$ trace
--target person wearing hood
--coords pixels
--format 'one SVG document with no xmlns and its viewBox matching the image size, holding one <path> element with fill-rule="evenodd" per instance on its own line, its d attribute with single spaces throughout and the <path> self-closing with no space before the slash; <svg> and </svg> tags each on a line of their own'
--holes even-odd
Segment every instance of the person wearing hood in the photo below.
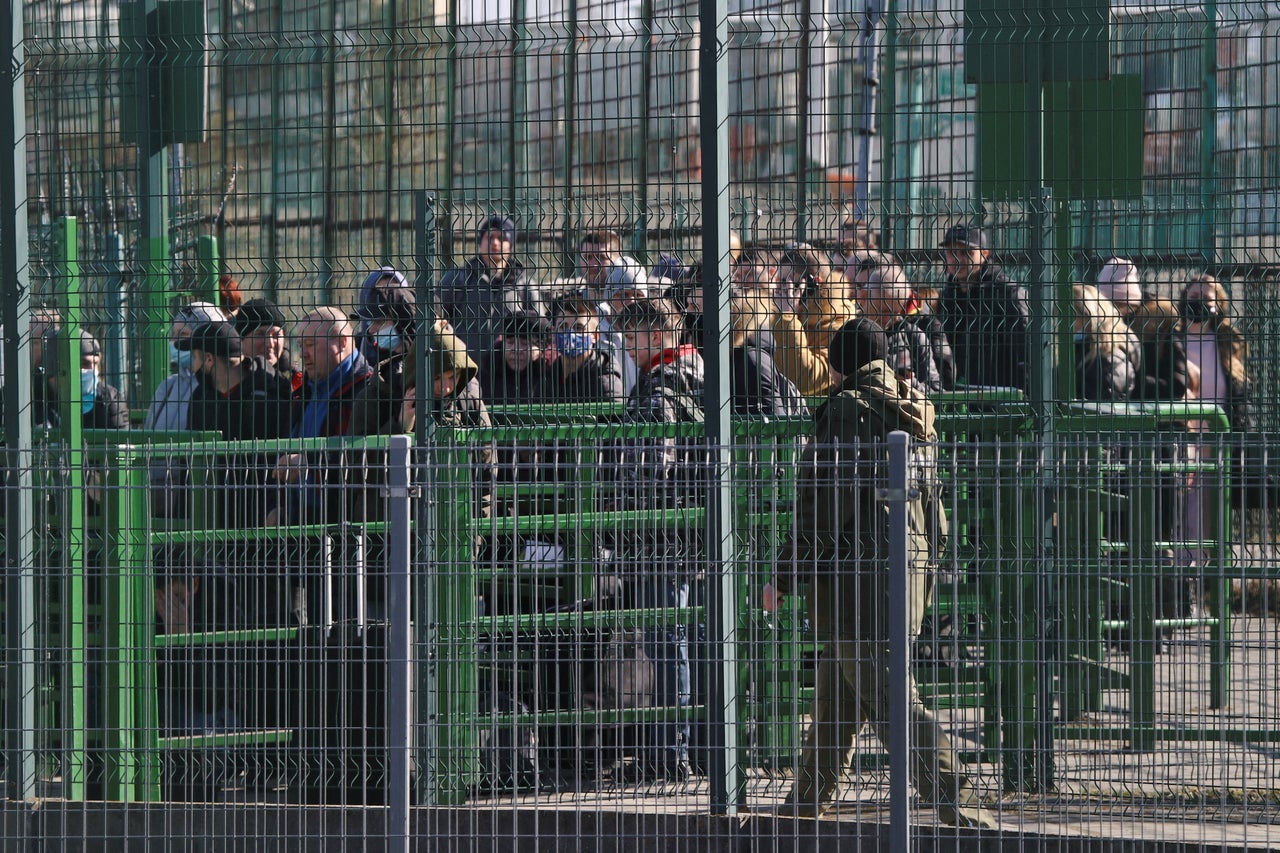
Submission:
<svg viewBox="0 0 1280 853">
<path fill-rule="evenodd" d="M 1121 258 L 1110 258 L 1104 264 L 1097 275 L 1096 286 L 1101 296 L 1109 300 L 1116 308 L 1120 315 L 1126 322 L 1130 321 L 1144 300 L 1137 265 L 1131 261 Z"/>
<path fill-rule="evenodd" d="M 484 220 L 477 231 L 477 253 L 462 268 L 445 273 L 441 281 L 442 317 L 450 323 L 454 331 L 470 353 L 483 353 L 491 351 L 501 330 L 502 317 L 514 311 L 531 311 L 545 317 L 546 306 L 525 265 L 516 254 L 517 234 L 515 223 L 509 216 L 493 215 Z"/>
<path fill-rule="evenodd" d="M 858 313 L 856 304 L 850 297 L 843 275 L 834 273 L 815 247 L 803 243 L 790 246 L 780 258 L 775 294 L 776 314 L 771 325 L 778 369 L 808 398 L 824 395 L 832 386 L 833 379 L 828 359 L 828 346 L 834 333 Z"/>
<path fill-rule="evenodd" d="M 170 337 L 170 354 L 172 363 L 176 366 L 176 372 L 162 381 L 155 391 L 143 423 L 144 430 L 189 430 L 189 400 L 199 383 L 191 368 L 192 356 L 190 349 L 180 350 L 177 343 L 190 337 L 192 331 L 197 327 L 206 323 L 226 321 L 228 317 L 217 306 L 207 302 L 193 302 L 180 309 L 173 318 Z"/>
<path fill-rule="evenodd" d="M 365 305 L 358 308 L 352 318 L 364 324 L 367 344 L 377 371 L 377 381 L 369 384 L 359 395 L 353 406 L 351 435 L 397 434 L 401 431 L 396 427 L 406 388 L 404 377 L 406 370 L 410 369 L 417 326 L 417 305 L 414 291 L 408 288 L 379 286 L 372 291 Z"/>
<path fill-rule="evenodd" d="M 833 336 L 828 358 L 840 382 L 814 414 L 815 435 L 800 457 L 793 539 L 784 554 L 797 571 L 780 573 L 765 590 L 765 608 L 777 607 L 777 589 L 790 590 L 801 576 L 809 580 L 808 599 L 816 631 L 825 643 L 817 668 L 810 724 L 786 809 L 799 816 L 818 817 L 839 800 L 841 782 L 863 723 L 868 721 L 888 747 L 891 693 L 887 614 L 889 546 L 884 503 L 877 494 L 884 481 L 888 434 L 899 429 L 910 435 L 915 476 L 908 505 L 909 636 L 915 636 L 932 593 L 932 567 L 946 523 L 938 496 L 936 465 L 930 444 L 936 441 L 934 404 L 886 361 L 887 345 L 883 329 L 864 317 L 847 323 Z M 912 734 L 911 778 L 922 803 L 935 808 L 944 823 L 972 827 L 995 827 L 994 818 L 982 808 L 972 782 L 964 772 L 952 742 L 920 699 L 913 680 L 910 684 L 909 722 Z"/>
</svg>

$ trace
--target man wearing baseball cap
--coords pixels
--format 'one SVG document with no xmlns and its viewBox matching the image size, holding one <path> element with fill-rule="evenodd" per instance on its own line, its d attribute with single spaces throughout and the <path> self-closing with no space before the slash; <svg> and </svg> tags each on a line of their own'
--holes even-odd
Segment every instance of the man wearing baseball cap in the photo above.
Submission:
<svg viewBox="0 0 1280 853">
<path fill-rule="evenodd" d="M 443 319 L 448 321 L 469 352 L 482 353 L 490 351 L 501 333 L 500 325 L 503 317 L 512 311 L 529 310 L 545 317 L 546 309 L 543 300 L 524 263 L 516 254 L 517 230 L 514 221 L 506 215 L 491 215 L 482 221 L 476 233 L 477 253 L 462 268 L 449 271 L 442 278 L 441 286 Z"/>
<path fill-rule="evenodd" d="M 1025 291 L 1009 279 L 999 265 L 991 261 L 987 235 L 975 225 L 959 223 L 946 230 L 940 245 L 943 251 L 947 285 L 938 301 L 936 312 L 951 343 L 956 363 L 957 381 L 968 387 L 1008 387 L 1025 389 L 1027 382 L 1027 338 L 1029 311 Z"/>
<path fill-rule="evenodd" d="M 178 349 L 192 352 L 191 368 L 199 383 L 190 400 L 190 429 L 216 431 L 226 440 L 270 439 L 288 436 L 290 426 L 292 389 L 288 381 L 266 370 L 255 360 L 245 358 L 241 338 L 231 321 L 219 321 L 200 325 L 186 338 L 177 343 Z"/>
</svg>

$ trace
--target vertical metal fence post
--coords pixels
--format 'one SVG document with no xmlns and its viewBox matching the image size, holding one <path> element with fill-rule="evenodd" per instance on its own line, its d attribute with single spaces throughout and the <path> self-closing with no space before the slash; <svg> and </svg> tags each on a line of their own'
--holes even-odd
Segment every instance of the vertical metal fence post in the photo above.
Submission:
<svg viewBox="0 0 1280 853">
<path fill-rule="evenodd" d="M 907 472 L 909 437 L 904 431 L 894 431 L 888 435 L 888 479 L 885 499 L 889 508 L 889 539 L 888 640 L 890 660 L 890 740 L 889 744 L 890 772 L 890 849 L 904 853 L 910 850 L 911 839 L 909 819 L 910 792 L 911 740 L 909 713 L 911 700 L 909 587 L 911 570 L 908 557 L 907 526 L 908 479 Z"/>
<path fill-rule="evenodd" d="M 5 486 L 5 747 L 7 795 L 10 800 L 29 800 L 35 797 L 35 652 L 32 464 L 31 387 L 23 378 L 30 375 L 30 292 L 29 288 L 26 124 L 25 99 L 24 3 L 10 0 L 3 3 L 3 51 L 0 66 L 8 78 L 0 88 L 0 151 L 8 152 L 10 160 L 0 171 L 0 196 L 5 200 L 0 209 L 0 298 L 4 299 L 0 319 L 4 326 L 3 349 L 7 380 L 4 384 Z"/>
<path fill-rule="evenodd" d="M 58 403 L 61 420 L 59 444 L 67 466 L 63 483 L 64 497 L 63 530 L 67 534 L 62 566 L 45 568 L 47 573 L 58 572 L 62 590 L 57 635 L 61 637 L 61 656 L 64 661 L 61 677 L 62 693 L 67 711 L 56 723 L 64 730 L 61 738 L 66 788 L 68 796 L 83 795 L 83 758 L 85 743 L 85 609 L 87 604 L 85 578 L 87 544 L 85 534 L 86 512 L 85 472 L 87 459 L 82 432 L 80 369 L 81 292 L 78 225 L 75 217 L 62 217 L 55 224 L 55 275 L 57 303 L 63 313 L 62 333 L 58 342 L 61 388 Z M 41 618 L 49 631 L 55 627 L 50 614 Z"/>
<path fill-rule="evenodd" d="M 410 479 L 410 444 L 408 436 L 391 436 L 388 449 L 388 525 L 387 529 L 389 634 L 388 641 L 388 724 L 389 772 L 388 783 L 389 823 L 387 829 L 388 848 L 408 853 L 411 839 L 410 808 L 413 749 L 413 721 L 412 614 Z"/>
<path fill-rule="evenodd" d="M 699 85 L 699 114 L 702 152 L 703 240 L 703 297 L 705 309 L 706 378 L 704 405 L 706 434 L 714 475 L 707 492 L 707 598 L 705 616 L 708 646 L 715 650 L 708 662 L 707 725 L 709 748 L 711 813 L 735 814 L 742 787 L 737 740 L 737 661 L 736 574 L 731 487 L 731 447 L 729 353 L 729 284 L 728 103 L 728 25 L 726 0 L 700 0 Z"/>
<path fill-rule="evenodd" d="M 169 276 L 170 175 L 168 147 L 160 142 L 162 116 L 154 114 L 153 107 L 161 102 L 158 94 L 150 90 L 159 78 L 149 73 L 138 73 L 137 113 L 140 143 L 137 148 L 139 209 L 141 214 L 138 259 L 144 278 L 142 306 L 143 338 L 141 342 L 143 387 L 154 390 L 169 374 L 168 336 L 169 314 L 168 296 Z M 148 68 L 160 62 L 157 32 L 158 18 L 157 0 L 145 0 L 136 5 L 138 17 L 134 31 L 141 34 L 144 51 L 133 59 Z"/>
<path fill-rule="evenodd" d="M 120 324 L 115 326 L 104 335 L 103 377 L 106 382 L 118 388 L 127 389 L 132 379 L 132 371 L 127 369 L 128 360 L 133 357 L 125 317 L 126 305 L 124 295 L 124 239 L 118 232 L 104 235 L 98 261 L 99 268 L 103 277 L 104 306 L 107 317 L 121 318 Z"/>
<path fill-rule="evenodd" d="M 859 60 L 863 75 L 860 122 L 858 128 L 858 136 L 854 209 L 857 216 L 864 219 L 868 216 L 868 202 L 871 153 L 871 139 L 877 128 L 877 91 L 879 84 L 879 34 L 884 14 L 884 0 L 867 0 L 862 21 L 862 30 L 859 46 Z"/>
</svg>

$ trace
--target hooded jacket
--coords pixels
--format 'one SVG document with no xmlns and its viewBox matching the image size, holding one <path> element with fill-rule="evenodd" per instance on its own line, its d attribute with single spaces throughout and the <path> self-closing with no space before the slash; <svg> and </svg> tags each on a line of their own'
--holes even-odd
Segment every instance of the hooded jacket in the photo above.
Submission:
<svg viewBox="0 0 1280 853">
<path fill-rule="evenodd" d="M 859 594 L 860 583 L 840 583 L 840 575 L 863 576 L 888 570 L 888 503 L 878 498 L 878 490 L 887 484 L 887 436 L 896 429 L 906 432 L 912 441 L 908 484 L 918 492 L 908 504 L 908 555 L 914 568 L 925 567 L 939 548 L 946 531 L 946 520 L 939 501 L 934 447 L 936 439 L 934 404 L 917 389 L 896 375 L 890 363 L 878 359 L 860 368 L 814 412 L 815 434 L 800 455 L 792 548 L 785 549 L 794 557 L 797 573 L 815 584 L 809 600 L 816 605 L 814 614 L 819 631 L 835 631 L 841 613 L 859 613 L 859 603 L 847 599 Z M 788 589 L 792 580 L 780 572 L 779 587 Z"/>
</svg>

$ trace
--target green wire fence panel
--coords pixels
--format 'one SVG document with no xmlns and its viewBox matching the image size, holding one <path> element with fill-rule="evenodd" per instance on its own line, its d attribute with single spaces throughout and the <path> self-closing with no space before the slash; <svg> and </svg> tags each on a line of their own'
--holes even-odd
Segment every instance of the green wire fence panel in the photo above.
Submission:
<svg viewBox="0 0 1280 853">
<path fill-rule="evenodd" d="M 635 811 L 710 846 L 770 835 L 825 844 L 826 826 L 771 818 L 857 810 L 840 831 L 908 849 L 920 823 L 990 824 L 1005 836 L 1126 834 L 1278 846 L 1274 615 L 1280 607 L 1280 20 L 1275 4 L 977 0 L 623 2 L 27 0 L 6 30 L 0 259 L 4 437 L 4 804 L 176 802 L 214 827 L 220 809 L 284 803 L 383 807 L 343 830 L 397 846 L 465 844 L 477 826 L 514 839 L 528 825 L 582 843 L 595 826 L 641 835 Z M 907 488 L 887 485 L 886 432 L 911 430 Z M 915 503 L 904 571 L 891 574 L 889 520 Z M 64 809 L 41 825 L 80 839 L 107 837 Z M 913 678 L 887 686 L 881 664 L 895 667 L 905 621 Z M 891 748 L 907 723 L 883 712 L 892 694 L 914 718 L 910 748 Z M 846 579 L 866 595 L 820 631 Z M 893 608 L 885 589 L 904 574 L 914 598 Z M 828 541 L 803 523 L 841 518 Z M 40 821 L 6 818 L 5 841 Z M 861 404 L 855 424 L 825 420 Z"/>
</svg>

